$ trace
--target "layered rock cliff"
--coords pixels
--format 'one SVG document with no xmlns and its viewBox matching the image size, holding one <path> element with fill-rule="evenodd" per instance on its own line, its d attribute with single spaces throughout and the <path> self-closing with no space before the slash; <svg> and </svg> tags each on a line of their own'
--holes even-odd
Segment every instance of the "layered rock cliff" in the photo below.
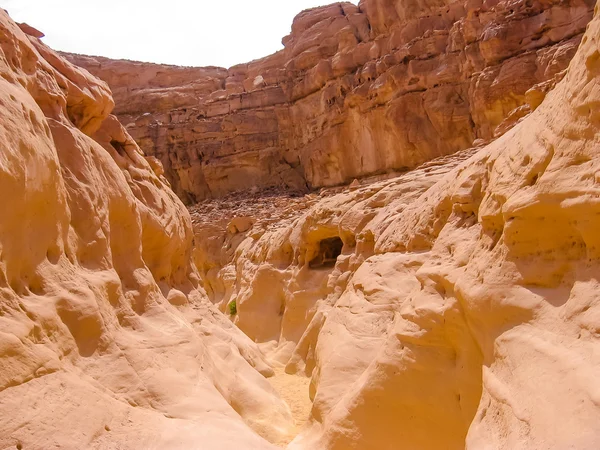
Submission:
<svg viewBox="0 0 600 450">
<path fill-rule="evenodd" d="M 187 203 L 251 188 L 262 189 L 277 185 L 294 191 L 346 183 L 368 175 L 411 169 L 428 160 L 471 147 L 479 139 L 486 141 L 498 136 L 539 105 L 548 89 L 561 77 L 575 51 L 594 7 L 590 0 L 557 1 L 446 1 L 429 3 L 394 0 L 362 0 L 359 6 L 344 2 L 301 12 L 293 22 L 291 34 L 283 39 L 284 50 L 260 60 L 229 68 L 184 68 L 65 54 L 66 58 L 108 82 L 117 102 L 116 113 L 143 150 L 161 160 L 175 192 Z"/>
<path fill-rule="evenodd" d="M 275 448 L 255 432 L 275 442 L 286 436 L 293 426 L 290 411 L 263 377 L 274 374 L 257 347 L 210 304 L 201 286 L 192 258 L 193 233 L 189 214 L 161 175 L 157 161 L 147 162 L 142 152 L 111 112 L 114 104 L 107 85 L 66 61 L 39 41 L 33 28 L 23 26 L 29 37 L 0 9 L 0 247 L 0 447 L 24 449 L 72 448 L 197 448 L 199 443 L 210 449 L 253 448 Z"/>
<path fill-rule="evenodd" d="M 562 448 L 595 449 L 600 443 L 600 402 L 597 378 L 600 368 L 600 299 L 598 295 L 600 207 L 600 17 L 595 15 L 564 78 L 533 113 L 493 143 L 440 158 L 391 180 L 359 183 L 299 199 L 230 197 L 225 201 L 204 202 L 191 209 L 197 235 L 196 260 L 210 298 L 225 312 L 235 302 L 234 322 L 272 358 L 286 364 L 286 372 L 310 377 L 310 394 L 313 404 L 308 425 L 288 447 L 292 449 L 499 449 Z"/>
</svg>

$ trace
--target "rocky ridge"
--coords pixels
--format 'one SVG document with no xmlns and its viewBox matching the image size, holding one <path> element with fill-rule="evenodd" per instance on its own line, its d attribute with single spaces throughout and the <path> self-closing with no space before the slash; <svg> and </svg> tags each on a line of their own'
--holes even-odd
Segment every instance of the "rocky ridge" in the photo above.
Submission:
<svg viewBox="0 0 600 450">
<path fill-rule="evenodd" d="M 117 105 L 115 112 L 145 153 L 159 158 L 175 192 L 188 204 L 208 198 L 218 198 L 237 191 L 278 187 L 294 191 L 346 184 L 356 178 L 414 168 L 424 162 L 498 137 L 540 104 L 548 90 L 561 78 L 579 43 L 593 9 L 593 1 L 539 1 L 535 0 L 414 2 L 394 0 L 362 0 L 359 5 L 338 3 L 301 12 L 293 22 L 291 34 L 283 39 L 284 49 L 271 56 L 227 69 L 219 68 L 184 68 L 76 55 L 63 55 L 107 82 L 113 91 Z"/>
</svg>

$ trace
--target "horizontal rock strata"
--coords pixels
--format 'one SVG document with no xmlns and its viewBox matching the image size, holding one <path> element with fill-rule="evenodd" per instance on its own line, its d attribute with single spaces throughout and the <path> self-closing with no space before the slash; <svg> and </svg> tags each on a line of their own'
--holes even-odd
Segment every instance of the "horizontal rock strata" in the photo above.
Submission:
<svg viewBox="0 0 600 450">
<path fill-rule="evenodd" d="M 262 189 L 277 186 L 293 191 L 348 183 L 363 176 L 411 169 L 428 160 L 471 147 L 478 140 L 488 141 L 502 134 L 540 104 L 546 92 L 560 79 L 579 43 L 593 10 L 592 1 L 448 1 L 428 3 L 393 0 L 362 0 L 359 6 L 344 2 L 301 12 L 293 22 L 291 34 L 283 39 L 284 49 L 271 56 L 227 69 L 219 68 L 185 68 L 74 55 L 64 56 L 109 83 L 117 104 L 115 112 L 142 149 L 160 160 L 176 193 L 187 203 L 248 189 Z"/>
</svg>

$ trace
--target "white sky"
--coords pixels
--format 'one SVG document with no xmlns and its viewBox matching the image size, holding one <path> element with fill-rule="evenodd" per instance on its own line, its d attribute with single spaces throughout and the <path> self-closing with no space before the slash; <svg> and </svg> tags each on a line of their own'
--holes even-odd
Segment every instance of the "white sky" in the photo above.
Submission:
<svg viewBox="0 0 600 450">
<path fill-rule="evenodd" d="M 7 10 L 16 22 L 25 22 L 45 33 L 44 43 L 55 49 L 78 53 L 161 63 L 194 66 L 207 66 L 211 65 L 227 67 L 265 56 L 282 48 L 281 39 L 290 32 L 292 20 L 303 9 L 333 2 L 332 0 L 114 0 L 0 0 L 0 6 Z"/>
</svg>

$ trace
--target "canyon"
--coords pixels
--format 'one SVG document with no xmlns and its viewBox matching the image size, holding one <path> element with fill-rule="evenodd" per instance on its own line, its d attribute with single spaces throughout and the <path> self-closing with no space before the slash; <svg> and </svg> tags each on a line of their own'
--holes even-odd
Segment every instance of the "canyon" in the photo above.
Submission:
<svg viewBox="0 0 600 450">
<path fill-rule="evenodd" d="M 600 16 L 590 1 L 454 1 L 362 0 L 358 5 L 340 3 L 300 12 L 279 53 L 231 68 L 187 68 L 54 52 L 43 43 L 42 33 L 0 12 L 0 203 L 4 213 L 0 221 L 0 448 L 164 448 L 332 450 L 597 448 L 600 443 L 600 280 Z"/>
</svg>

